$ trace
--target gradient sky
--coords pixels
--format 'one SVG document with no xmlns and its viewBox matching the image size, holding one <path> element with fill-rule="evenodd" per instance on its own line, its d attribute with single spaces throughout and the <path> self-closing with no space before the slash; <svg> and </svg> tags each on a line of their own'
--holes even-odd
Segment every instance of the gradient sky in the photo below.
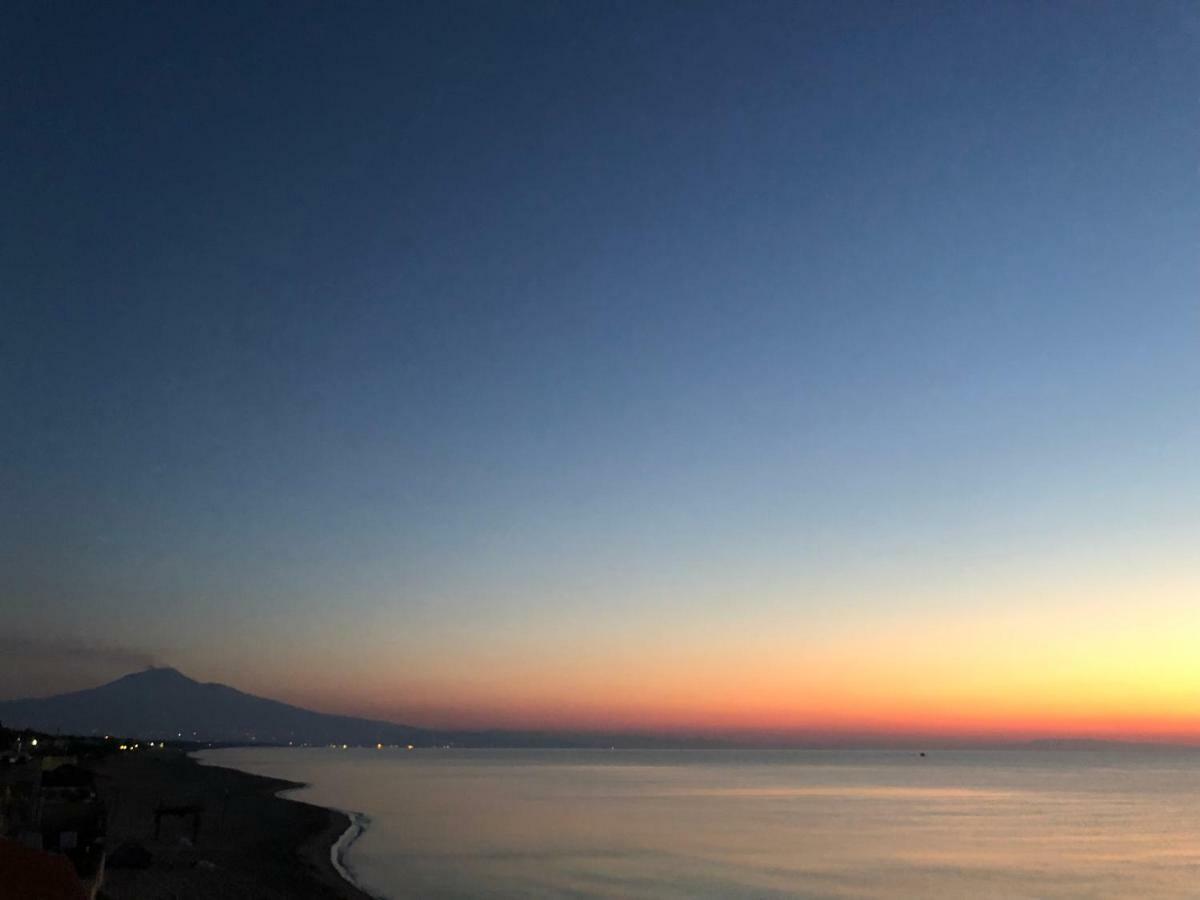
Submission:
<svg viewBox="0 0 1200 900">
<path fill-rule="evenodd" d="M 42 694 L 91 684 L 155 661 L 292 702 L 431 725 L 1025 735 L 1200 736 L 1200 14 L 1192 3 L 445 3 L 417 4 L 17 4 L 0 30 L 3 94 L 0 241 L 0 695 Z"/>
</svg>

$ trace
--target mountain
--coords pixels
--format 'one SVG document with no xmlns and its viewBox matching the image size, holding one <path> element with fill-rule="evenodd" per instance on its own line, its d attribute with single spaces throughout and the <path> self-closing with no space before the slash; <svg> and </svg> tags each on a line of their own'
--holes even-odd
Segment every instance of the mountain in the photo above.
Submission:
<svg viewBox="0 0 1200 900">
<path fill-rule="evenodd" d="M 242 692 L 223 684 L 198 682 L 171 668 L 151 668 L 94 688 L 43 698 L 0 701 L 0 722 L 6 726 L 81 735 L 118 735 L 150 740 L 179 739 L 206 742 L 296 744 L 434 743 L 433 733 L 406 725 L 316 712 Z"/>
<path fill-rule="evenodd" d="M 200 683 L 172 668 L 161 667 L 130 674 L 99 687 L 42 698 L 0 701 L 0 724 L 13 728 L 32 728 L 44 732 L 81 735 L 110 735 L 148 740 L 185 740 L 203 743 L 340 745 L 411 744 L 418 746 L 453 744 L 460 747 L 490 747 L 497 748 L 706 746 L 686 739 L 619 734 L 609 735 L 497 730 L 436 732 L 407 725 L 316 712 L 240 691 L 220 683 Z"/>
</svg>

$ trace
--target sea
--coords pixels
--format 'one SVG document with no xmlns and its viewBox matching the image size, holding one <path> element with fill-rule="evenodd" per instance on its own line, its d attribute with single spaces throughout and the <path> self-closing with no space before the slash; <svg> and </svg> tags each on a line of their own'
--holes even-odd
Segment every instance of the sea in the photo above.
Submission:
<svg viewBox="0 0 1200 900">
<path fill-rule="evenodd" d="M 1156 749 L 899 751 L 681 751 L 242 748 L 204 751 L 201 762 L 307 783 L 292 797 L 354 814 L 356 823 L 338 849 L 348 877 L 380 898 L 769 898 L 1200 897 L 1200 751 Z"/>
</svg>

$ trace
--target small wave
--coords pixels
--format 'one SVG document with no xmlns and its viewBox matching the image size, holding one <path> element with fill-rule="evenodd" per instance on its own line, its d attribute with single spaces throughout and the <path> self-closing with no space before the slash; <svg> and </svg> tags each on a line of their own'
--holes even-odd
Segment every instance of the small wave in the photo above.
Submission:
<svg viewBox="0 0 1200 900">
<path fill-rule="evenodd" d="M 349 824 L 344 832 L 330 847 L 330 859 L 334 868 L 342 878 L 358 890 L 378 900 L 387 900 L 382 896 L 367 889 L 359 882 L 347 859 L 348 850 L 365 832 L 371 823 L 370 817 L 362 813 L 344 810 L 349 819 Z"/>
</svg>

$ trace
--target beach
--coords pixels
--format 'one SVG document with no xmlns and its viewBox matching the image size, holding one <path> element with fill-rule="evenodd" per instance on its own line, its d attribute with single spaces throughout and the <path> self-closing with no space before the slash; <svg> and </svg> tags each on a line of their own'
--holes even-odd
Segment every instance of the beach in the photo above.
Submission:
<svg viewBox="0 0 1200 900">
<path fill-rule="evenodd" d="M 348 815 L 276 795 L 303 785 L 198 763 L 179 750 L 143 750 L 115 754 L 96 764 L 97 787 L 107 803 L 109 864 L 101 896 L 117 900 L 212 900 L 216 898 L 346 900 L 367 900 L 368 896 L 341 877 L 331 858 L 331 850 L 351 825 Z M 121 846 L 134 843 L 150 852 L 148 867 L 119 866 Z M 163 816 L 160 832 L 155 836 L 155 808 L 181 808 L 202 806 L 197 832 L 191 815 Z"/>
</svg>

